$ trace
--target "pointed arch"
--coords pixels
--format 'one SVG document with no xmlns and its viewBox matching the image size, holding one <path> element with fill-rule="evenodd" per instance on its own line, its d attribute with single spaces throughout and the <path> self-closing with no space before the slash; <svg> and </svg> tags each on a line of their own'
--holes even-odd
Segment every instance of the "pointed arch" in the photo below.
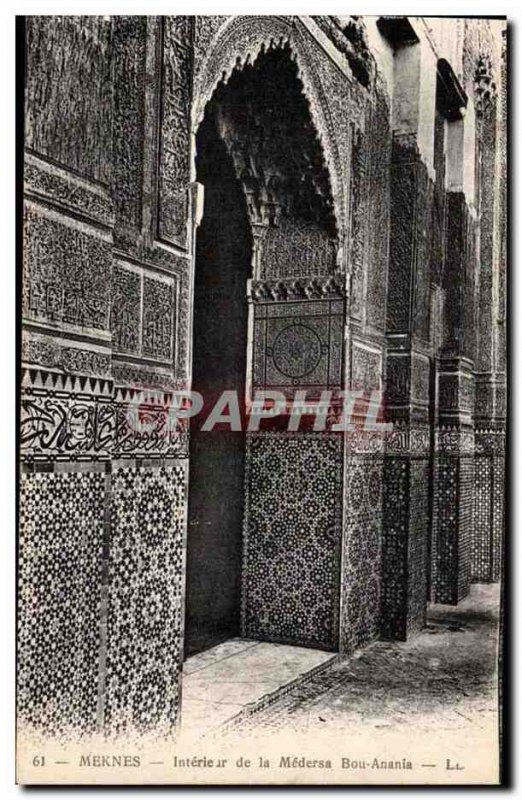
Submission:
<svg viewBox="0 0 522 800">
<path fill-rule="evenodd" d="M 192 130 L 195 135 L 205 113 L 206 104 L 212 99 L 217 87 L 227 83 L 235 71 L 255 62 L 262 53 L 273 48 L 288 47 L 297 68 L 297 73 L 303 94 L 308 104 L 310 117 L 316 133 L 328 174 L 339 241 L 343 242 L 346 223 L 346 188 L 343 184 L 343 170 L 333 122 L 322 85 L 315 71 L 302 34 L 294 17 L 249 17 L 231 17 L 218 29 L 209 51 L 203 58 L 195 74 L 193 93 L 192 116 Z"/>
</svg>

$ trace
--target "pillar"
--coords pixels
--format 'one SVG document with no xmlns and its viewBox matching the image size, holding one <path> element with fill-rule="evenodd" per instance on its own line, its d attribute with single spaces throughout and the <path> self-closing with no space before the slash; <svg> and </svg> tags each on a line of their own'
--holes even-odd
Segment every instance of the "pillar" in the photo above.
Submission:
<svg viewBox="0 0 522 800">
<path fill-rule="evenodd" d="M 445 131 L 443 200 L 446 210 L 443 231 L 443 251 L 441 281 L 444 297 L 440 345 L 436 355 L 436 386 L 437 406 L 435 418 L 433 472 L 433 508 L 431 554 L 430 598 L 434 602 L 456 604 L 469 593 L 470 577 L 474 469 L 473 448 L 474 441 L 472 419 L 474 395 L 473 361 L 474 307 L 474 282 L 476 259 L 476 217 L 474 205 L 474 169 L 468 158 L 474 147 L 474 120 L 472 108 L 467 109 L 468 99 L 448 63 L 441 59 L 439 63 L 437 100 L 438 110 L 444 117 Z"/>
<path fill-rule="evenodd" d="M 477 150 L 477 202 L 479 217 L 479 248 L 477 286 L 476 393 L 474 412 L 475 438 L 475 471 L 472 554 L 471 572 L 473 581 L 494 582 L 500 579 L 502 541 L 504 522 L 505 421 L 506 413 L 505 310 L 506 252 L 506 110 L 505 104 L 506 56 L 504 39 L 501 57 L 501 69 L 497 71 L 490 56 L 482 55 L 477 62 L 475 76 L 475 94 Z"/>
<path fill-rule="evenodd" d="M 428 41 L 404 17 L 401 27 L 396 22 L 382 23 L 381 28 L 395 45 L 392 139 L 390 244 L 387 308 L 385 396 L 388 419 L 393 422 L 394 430 L 387 437 L 384 462 L 383 497 L 383 557 L 381 619 L 382 635 L 387 638 L 404 639 L 424 626 L 426 605 L 426 569 L 428 550 L 430 429 L 429 424 L 430 348 L 429 312 L 431 293 L 430 270 L 430 225 L 433 191 L 433 133 L 436 87 L 436 61 Z"/>
</svg>

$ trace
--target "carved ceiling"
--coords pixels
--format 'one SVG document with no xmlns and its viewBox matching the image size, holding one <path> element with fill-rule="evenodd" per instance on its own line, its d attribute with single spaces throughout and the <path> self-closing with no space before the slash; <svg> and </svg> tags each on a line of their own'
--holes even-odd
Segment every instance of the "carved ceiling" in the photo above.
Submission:
<svg viewBox="0 0 522 800">
<path fill-rule="evenodd" d="M 242 185 L 246 196 L 250 219 L 253 224 L 268 223 L 277 225 L 287 217 L 318 226 L 333 237 L 337 233 L 330 181 L 320 142 L 312 121 L 308 102 L 304 94 L 296 64 L 287 45 L 263 50 L 254 62 L 234 71 L 226 83 L 219 84 L 206 108 L 204 127 L 212 126 L 223 141 L 233 161 L 236 174 Z"/>
<path fill-rule="evenodd" d="M 478 115 L 482 116 L 493 106 L 497 93 L 497 88 L 493 76 L 493 67 L 491 57 L 486 54 L 481 54 L 478 59 L 475 74 L 475 108 Z"/>
</svg>

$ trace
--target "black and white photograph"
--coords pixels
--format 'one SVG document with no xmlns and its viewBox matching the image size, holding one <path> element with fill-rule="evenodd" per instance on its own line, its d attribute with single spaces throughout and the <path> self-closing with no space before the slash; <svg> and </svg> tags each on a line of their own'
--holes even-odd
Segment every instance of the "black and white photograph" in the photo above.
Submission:
<svg viewBox="0 0 522 800">
<path fill-rule="evenodd" d="M 509 414 L 508 181 L 508 78 L 510 27 L 491 2 L 489 16 L 149 14 L 32 14 L 16 17 L 17 104 L 17 447 L 16 780 L 21 785 L 501 785 L 505 754 L 503 689 Z"/>
</svg>

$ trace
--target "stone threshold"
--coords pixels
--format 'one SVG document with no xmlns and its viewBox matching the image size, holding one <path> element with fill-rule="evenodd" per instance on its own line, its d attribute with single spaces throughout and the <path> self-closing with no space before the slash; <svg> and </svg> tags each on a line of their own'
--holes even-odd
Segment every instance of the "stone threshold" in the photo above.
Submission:
<svg viewBox="0 0 522 800">
<path fill-rule="evenodd" d="M 242 719 L 270 705 L 291 690 L 303 680 L 320 671 L 340 657 L 335 653 L 295 646 L 235 638 L 187 659 L 183 667 L 181 718 L 181 737 L 200 739 L 237 724 Z"/>
</svg>

